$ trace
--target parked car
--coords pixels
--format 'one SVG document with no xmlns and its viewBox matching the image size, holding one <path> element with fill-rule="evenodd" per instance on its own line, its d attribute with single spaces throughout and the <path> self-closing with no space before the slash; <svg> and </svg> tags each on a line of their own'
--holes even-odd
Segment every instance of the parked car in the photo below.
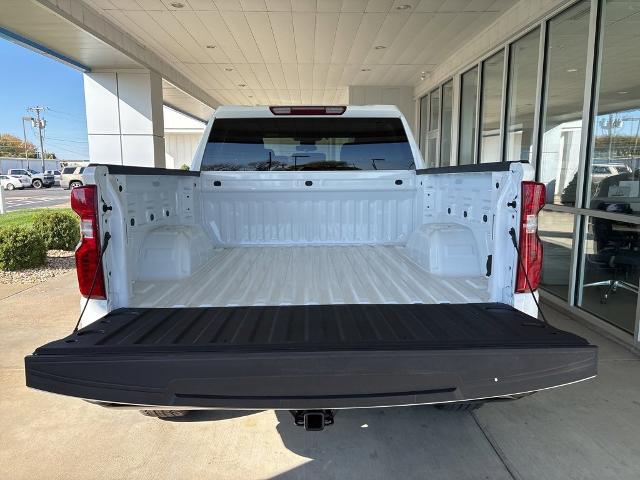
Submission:
<svg viewBox="0 0 640 480">
<path fill-rule="evenodd" d="M 60 186 L 65 189 L 72 189 L 83 185 L 83 179 L 82 174 L 86 167 L 70 166 L 72 167 L 65 167 L 62 171 L 60 181 Z"/>
<path fill-rule="evenodd" d="M 22 183 L 19 178 L 13 176 L 5 175 L 0 175 L 0 186 L 6 190 L 22 189 L 25 187 Z"/>
<path fill-rule="evenodd" d="M 53 175 L 40 173 L 31 169 L 8 169 L 8 175 L 18 177 L 25 186 L 30 186 L 39 189 L 43 187 L 49 188 L 55 184 L 55 180 Z"/>
<path fill-rule="evenodd" d="M 109 408 L 137 408 L 158 417 L 178 416 L 191 409 L 289 409 L 296 425 L 317 431 L 334 422 L 334 409 L 433 404 L 452 410 L 471 410 L 488 401 L 514 400 L 532 393 L 589 379 L 597 374 L 597 348 L 582 338 L 539 320 L 535 292 L 540 284 L 543 252 L 536 225 L 545 197 L 545 185 L 531 181 L 535 171 L 529 164 L 510 162 L 427 169 L 407 121 L 395 106 L 317 107 L 221 107 L 214 113 L 190 171 L 115 165 L 91 165 L 85 172 L 87 184 L 71 191 L 71 206 L 80 217 L 83 235 L 75 253 L 78 282 L 87 313 L 70 336 L 45 344 L 24 360 L 28 387 L 80 398 Z"/>
<path fill-rule="evenodd" d="M 61 176 L 61 172 L 58 170 L 47 170 L 46 169 L 45 174 L 52 175 L 54 176 L 54 183 L 60 185 Z"/>
<path fill-rule="evenodd" d="M 627 173 L 631 173 L 631 169 L 627 165 L 623 164 L 594 164 L 591 168 L 592 171 L 591 180 L 594 183 L 598 183 L 605 178 L 615 175 Z"/>
</svg>

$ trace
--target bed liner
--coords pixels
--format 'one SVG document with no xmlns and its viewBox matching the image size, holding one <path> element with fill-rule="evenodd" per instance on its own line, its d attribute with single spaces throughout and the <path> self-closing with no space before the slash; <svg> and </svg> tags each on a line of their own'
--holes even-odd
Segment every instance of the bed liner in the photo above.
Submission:
<svg viewBox="0 0 640 480">
<path fill-rule="evenodd" d="M 596 348 L 580 337 L 557 329 L 502 303 L 453 305 L 321 305 L 155 309 L 121 309 L 67 337 L 40 347 L 25 359 L 28 387 L 109 403 L 200 408 L 279 408 L 283 409 L 346 408 L 432 403 L 498 397 L 539 390 L 582 380 L 596 375 Z"/>
<path fill-rule="evenodd" d="M 189 278 L 167 281 L 135 281 L 133 295 L 127 306 L 138 307 L 174 307 L 278 305 L 341 304 L 368 303 L 373 304 L 396 303 L 469 303 L 489 301 L 488 280 L 487 276 L 446 277 L 429 273 L 410 258 L 405 247 L 394 245 L 308 245 L 304 246 L 245 246 L 215 249 L 210 260 Z"/>
</svg>

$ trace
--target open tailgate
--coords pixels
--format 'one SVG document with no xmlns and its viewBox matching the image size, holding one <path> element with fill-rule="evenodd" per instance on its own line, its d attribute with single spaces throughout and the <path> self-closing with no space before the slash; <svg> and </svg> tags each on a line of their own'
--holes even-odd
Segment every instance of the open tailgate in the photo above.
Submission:
<svg viewBox="0 0 640 480">
<path fill-rule="evenodd" d="M 293 409 L 364 407 L 446 402 L 514 395 L 576 382 L 596 375 L 597 349 L 579 336 L 557 329 L 502 303 L 476 304 L 382 304 L 134 309 L 119 309 L 68 337 L 46 344 L 25 358 L 27 385 L 36 389 L 103 402 L 147 406 L 171 406 L 208 408 Z"/>
</svg>

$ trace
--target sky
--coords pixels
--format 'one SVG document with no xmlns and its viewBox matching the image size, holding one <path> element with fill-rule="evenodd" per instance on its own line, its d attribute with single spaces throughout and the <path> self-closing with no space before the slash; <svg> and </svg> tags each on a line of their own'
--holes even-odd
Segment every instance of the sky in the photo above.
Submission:
<svg viewBox="0 0 640 480">
<path fill-rule="evenodd" d="M 26 111 L 27 107 L 38 105 L 48 107 L 43 116 L 46 120 L 44 147 L 45 151 L 55 153 L 58 159 L 76 160 L 81 159 L 88 159 L 87 133 L 82 73 L 64 64 L 0 38 L 0 60 L 3 68 L 0 77 L 0 133 L 9 133 L 23 139 L 22 117 L 33 115 Z M 37 129 L 32 128 L 30 122 L 25 122 L 27 126 L 27 140 L 38 146 Z"/>
</svg>

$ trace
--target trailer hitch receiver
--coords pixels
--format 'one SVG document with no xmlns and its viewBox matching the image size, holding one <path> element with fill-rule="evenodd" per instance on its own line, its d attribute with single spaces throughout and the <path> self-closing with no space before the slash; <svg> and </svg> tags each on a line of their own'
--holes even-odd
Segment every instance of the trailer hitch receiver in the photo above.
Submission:
<svg viewBox="0 0 640 480">
<path fill-rule="evenodd" d="M 308 431 L 321 431 L 327 426 L 334 424 L 334 414 L 335 416 L 334 410 L 324 409 L 322 410 L 294 410 L 290 411 L 294 419 L 295 425 L 304 427 Z"/>
</svg>

